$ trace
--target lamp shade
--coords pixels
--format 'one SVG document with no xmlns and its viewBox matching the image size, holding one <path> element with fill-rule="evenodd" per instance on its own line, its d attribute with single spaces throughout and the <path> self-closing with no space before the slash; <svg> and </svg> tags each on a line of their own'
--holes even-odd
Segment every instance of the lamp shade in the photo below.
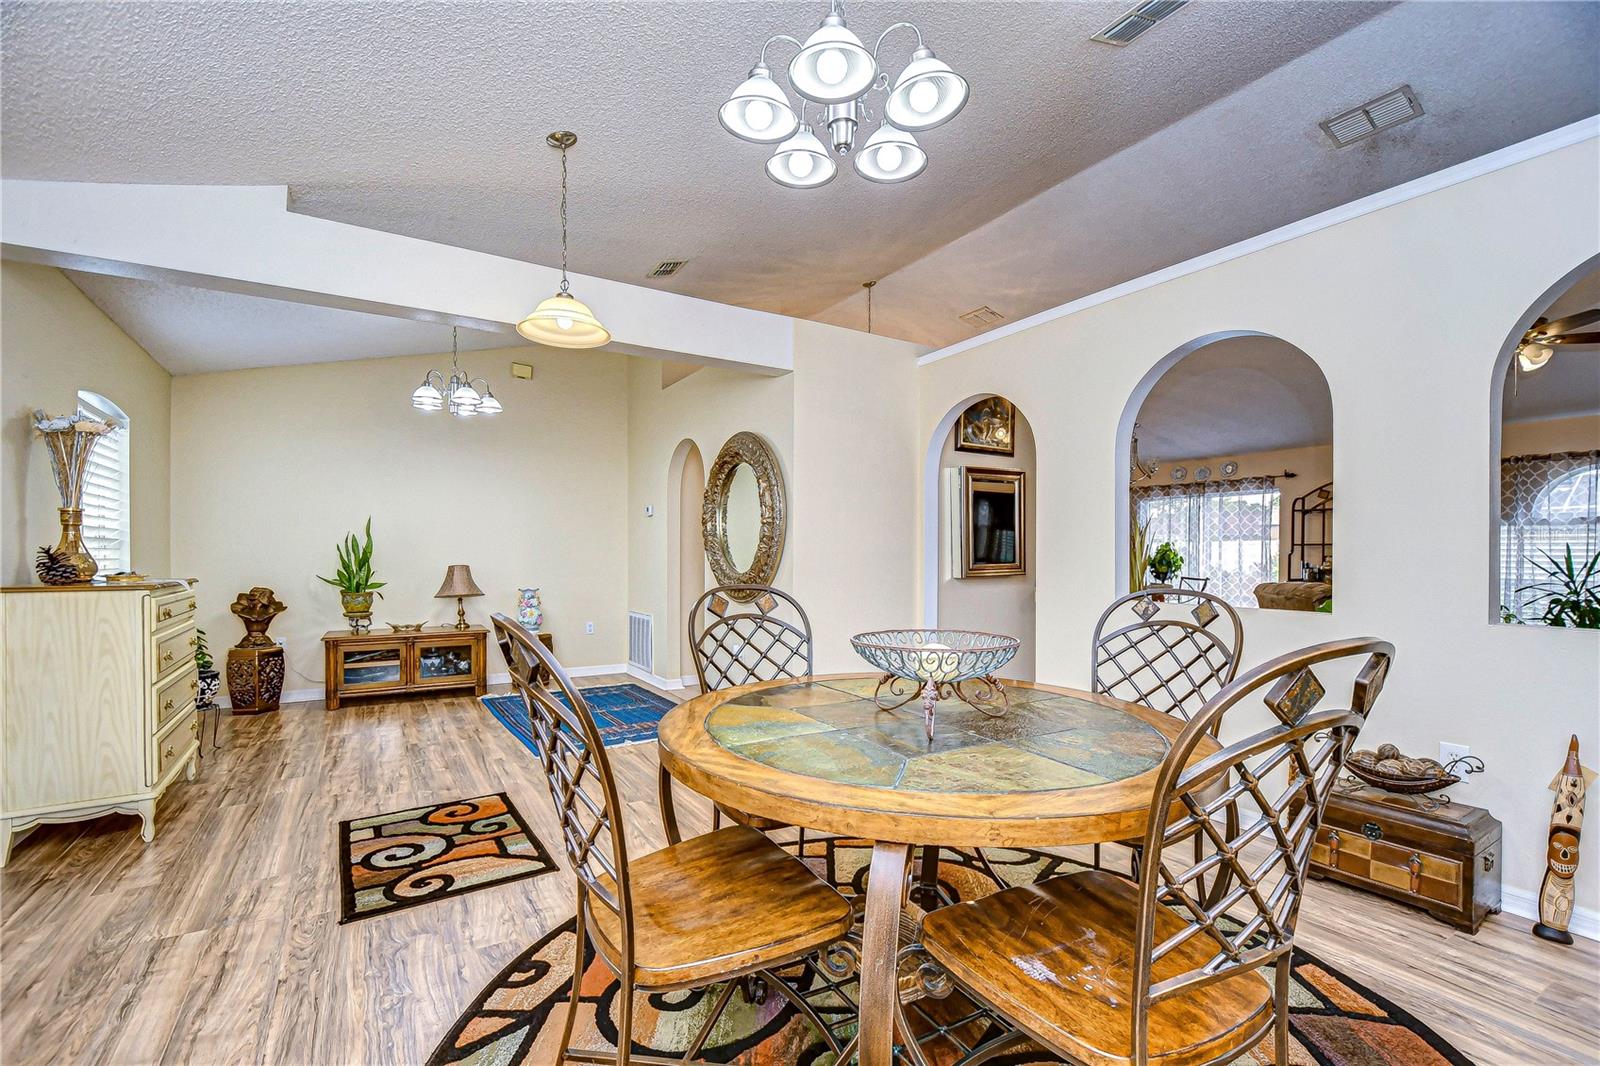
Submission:
<svg viewBox="0 0 1600 1066">
<path fill-rule="evenodd" d="M 909 180 L 922 172 L 927 164 L 927 156 L 910 133 L 886 124 L 873 133 L 855 159 L 854 167 L 861 176 L 873 182 L 890 184 Z"/>
<path fill-rule="evenodd" d="M 967 102 L 970 90 L 966 81 L 926 48 L 919 48 L 898 78 L 884 106 L 884 114 L 889 122 L 904 130 L 920 132 L 939 126 L 953 118 Z"/>
<path fill-rule="evenodd" d="M 772 79 L 768 67 L 757 65 L 746 80 L 738 86 L 719 110 L 719 121 L 731 134 L 754 143 L 776 143 L 790 136 L 798 126 L 798 119 L 787 97 Z"/>
<path fill-rule="evenodd" d="M 517 325 L 517 331 L 528 340 L 563 348 L 592 348 L 602 346 L 611 340 L 611 333 L 600 324 L 589 307 L 569 293 L 559 292 L 542 302 Z"/>
<path fill-rule="evenodd" d="M 444 580 L 435 598 L 473 597 L 485 595 L 475 583 L 470 572 L 470 566 L 466 564 L 453 564 L 448 566 Z"/>
<path fill-rule="evenodd" d="M 820 141 L 807 125 L 801 125 L 795 135 L 779 145 L 765 166 L 771 179 L 790 188 L 812 188 L 826 184 L 836 175 L 837 167 Z"/>
<path fill-rule="evenodd" d="M 877 77 L 878 67 L 872 55 L 838 15 L 830 14 L 810 36 L 789 66 L 789 81 L 796 91 L 808 99 L 821 104 L 844 103 L 865 93 Z"/>
</svg>

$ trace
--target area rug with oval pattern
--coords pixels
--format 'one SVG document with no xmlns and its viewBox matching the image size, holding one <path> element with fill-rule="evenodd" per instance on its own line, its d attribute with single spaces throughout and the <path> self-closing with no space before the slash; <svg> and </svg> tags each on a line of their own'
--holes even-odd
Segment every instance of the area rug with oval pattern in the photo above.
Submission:
<svg viewBox="0 0 1600 1066">
<path fill-rule="evenodd" d="M 1290 1064 L 1301 1066 L 1472 1066 L 1467 1058 L 1407 1011 L 1298 948 L 1292 962 Z M 568 919 L 507 965 L 453 1026 L 429 1059 L 429 1066 L 545 1066 L 553 1061 L 567 1009 L 574 957 L 575 923 Z M 736 992 L 700 1056 L 702 1061 L 755 1066 L 832 1066 L 834 1056 L 810 1022 L 781 995 L 769 994 L 755 1004 Z M 634 1011 L 634 1054 L 682 1055 L 715 1003 L 720 986 L 688 992 L 637 995 Z M 929 1062 L 948 1064 L 961 1057 L 955 1040 L 975 1047 L 990 1030 L 988 1020 L 954 1024 L 974 1013 L 971 1004 L 956 992 L 942 1000 L 923 1000 L 910 1012 Z M 614 1049 L 617 983 L 587 944 L 573 1048 Z M 854 981 L 835 982 L 821 967 L 805 963 L 783 973 L 844 1043 L 854 1031 Z M 827 840 L 807 843 L 805 861 L 847 895 L 862 892 L 871 848 L 863 842 Z M 991 849 L 984 852 L 1003 886 L 1026 884 L 1076 867 L 1070 860 L 1032 851 Z M 952 899 L 975 898 L 993 891 L 996 883 L 971 855 L 941 853 L 940 887 Z M 986 1061 L 995 1066 L 1043 1066 L 1061 1061 L 1031 1045 Z M 1270 1037 L 1241 1062 L 1267 1064 L 1273 1061 Z"/>
</svg>

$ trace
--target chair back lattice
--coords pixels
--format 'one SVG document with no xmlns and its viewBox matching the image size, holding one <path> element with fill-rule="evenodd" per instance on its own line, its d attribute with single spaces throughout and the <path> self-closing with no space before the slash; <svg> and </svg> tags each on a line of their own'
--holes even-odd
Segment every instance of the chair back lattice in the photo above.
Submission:
<svg viewBox="0 0 1600 1066">
<path fill-rule="evenodd" d="M 1270 660 L 1229 684 L 1202 707 L 1174 743 L 1157 777 L 1140 878 L 1141 906 L 1136 928 L 1133 995 L 1133 1037 L 1136 1063 L 1147 1061 L 1150 1005 L 1185 989 L 1221 980 L 1276 962 L 1292 950 L 1298 911 L 1307 882 L 1310 853 L 1330 793 L 1339 778 L 1345 759 L 1381 690 L 1393 655 L 1393 645 L 1371 637 L 1317 644 Z M 1225 712 L 1261 690 L 1275 723 L 1185 768 L 1200 739 L 1214 735 Z M 1326 691 L 1311 667 L 1363 656 L 1347 709 L 1316 710 Z M 1197 938 L 1208 961 L 1192 966 L 1194 955 L 1172 957 L 1173 951 Z"/>
<path fill-rule="evenodd" d="M 700 686 L 706 692 L 767 680 L 806 677 L 813 673 L 812 631 L 806 612 L 792 596 L 773 587 L 761 585 L 722 585 L 708 591 L 697 600 L 688 617 L 688 633 Z M 730 593 L 748 593 L 745 603 L 737 603 Z"/>
<path fill-rule="evenodd" d="M 1093 691 L 1191 720 L 1209 699 L 1235 680 L 1243 643 L 1243 626 L 1235 609 L 1220 597 L 1197 588 L 1177 592 L 1158 589 L 1138 591 L 1118 598 L 1103 612 L 1095 626 L 1092 648 Z"/>
<path fill-rule="evenodd" d="M 632 966 L 632 927 L 626 846 L 617 789 L 601 735 L 582 693 L 550 652 L 511 617 L 497 612 L 492 619 L 496 638 L 509 669 L 514 690 L 522 698 L 560 827 L 563 844 L 569 861 L 577 876 L 580 904 L 592 914 L 595 900 L 620 917 L 623 960 L 613 960 L 625 974 Z M 537 681 L 541 667 L 553 680 L 565 702 Z"/>
</svg>

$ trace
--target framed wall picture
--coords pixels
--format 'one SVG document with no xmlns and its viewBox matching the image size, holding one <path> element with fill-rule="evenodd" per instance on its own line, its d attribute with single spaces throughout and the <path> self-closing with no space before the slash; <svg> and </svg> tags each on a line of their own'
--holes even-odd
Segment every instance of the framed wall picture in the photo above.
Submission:
<svg viewBox="0 0 1600 1066">
<path fill-rule="evenodd" d="M 1015 453 L 1014 427 L 1015 416 L 1012 404 L 1003 398 L 996 396 L 977 401 L 962 413 L 958 424 L 955 449 L 961 451 L 1011 456 Z"/>
<path fill-rule="evenodd" d="M 971 468 L 962 468 L 962 536 L 961 577 L 1015 576 L 1026 574 L 1025 511 L 1025 475 L 1023 471 Z"/>
</svg>

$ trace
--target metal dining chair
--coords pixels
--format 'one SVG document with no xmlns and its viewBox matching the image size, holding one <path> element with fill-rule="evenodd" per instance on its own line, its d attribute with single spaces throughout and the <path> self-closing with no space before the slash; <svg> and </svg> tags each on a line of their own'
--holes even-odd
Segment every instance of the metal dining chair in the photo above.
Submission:
<svg viewBox="0 0 1600 1066">
<path fill-rule="evenodd" d="M 1227 685 L 1195 713 L 1163 761 L 1151 799 L 1151 819 L 1141 845 L 1148 860 L 1137 880 L 1099 870 L 1069 874 L 934 911 L 923 920 L 920 942 L 901 950 L 901 963 L 922 966 L 924 994 L 948 993 L 948 976 L 978 1005 L 1010 1024 L 961 1060 L 975 1063 L 1028 1039 L 1085 1066 L 1147 1066 L 1150 1062 L 1224 1063 L 1247 1053 L 1271 1030 L 1278 1066 L 1288 1064 L 1290 966 L 1313 840 L 1347 755 L 1379 695 L 1394 652 L 1387 641 L 1365 638 L 1318 644 L 1271 660 Z M 1215 735 L 1225 713 L 1259 693 L 1274 717 L 1270 725 L 1188 765 L 1197 746 Z M 1317 710 L 1325 691 L 1312 667 L 1363 657 L 1347 709 Z M 1228 870 L 1226 895 L 1212 899 L 1199 885 L 1207 873 Z M 906 1006 L 898 998 L 899 1020 L 908 1033 Z M 910 1041 L 914 1060 L 926 1066 L 923 1050 Z"/>
<path fill-rule="evenodd" d="M 767 988 L 778 991 L 812 1023 L 836 1057 L 843 1053 L 830 1028 L 802 996 L 773 972 L 844 938 L 852 923 L 851 904 L 797 859 L 748 826 L 732 825 L 633 859 L 629 857 L 619 795 L 603 740 L 583 696 L 553 655 L 511 618 L 497 612 L 492 623 L 516 692 L 522 697 L 560 827 L 565 850 L 576 877 L 576 953 L 568 1009 L 555 1062 L 663 1064 L 694 1061 L 736 990 L 749 984 L 736 979 L 759 974 Z M 658 993 L 700 988 L 727 981 L 709 1015 L 680 1059 L 632 1053 L 633 996 L 635 989 Z M 585 970 L 586 943 L 618 978 L 616 1053 L 569 1049 Z M 538 683 L 541 667 L 554 681 L 560 695 Z"/>
<path fill-rule="evenodd" d="M 814 671 L 812 631 L 807 613 L 793 596 L 775 587 L 757 584 L 720 584 L 701 595 L 691 609 L 687 622 L 688 638 L 701 691 L 711 692 L 759 681 L 808 678 Z M 788 828 L 787 824 L 715 806 L 712 827 L 719 825 L 721 814 L 764 831 Z M 663 768 L 658 781 L 664 821 L 675 828 L 670 777 Z M 806 844 L 805 829 L 797 827 L 795 845 L 802 855 Z"/>
<path fill-rule="evenodd" d="M 1176 593 L 1169 589 L 1147 589 L 1121 596 L 1105 609 L 1095 625 L 1092 644 L 1092 690 L 1189 720 L 1216 693 L 1236 677 L 1243 648 L 1243 628 L 1237 611 L 1221 597 L 1198 589 Z"/>
</svg>

